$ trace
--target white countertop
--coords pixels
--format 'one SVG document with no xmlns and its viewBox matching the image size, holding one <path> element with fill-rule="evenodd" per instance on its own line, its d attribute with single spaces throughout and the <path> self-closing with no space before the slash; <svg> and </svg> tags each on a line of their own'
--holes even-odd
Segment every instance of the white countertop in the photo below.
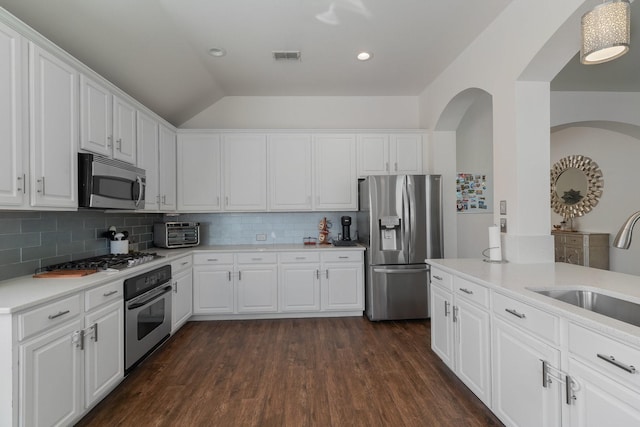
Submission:
<svg viewBox="0 0 640 427">
<path fill-rule="evenodd" d="M 270 251 L 333 250 L 364 250 L 364 246 L 346 247 L 336 247 L 328 245 L 279 244 L 281 245 L 228 245 L 200 246 L 181 249 L 172 249 L 150 248 L 146 252 L 154 252 L 163 257 L 148 263 L 114 272 L 100 272 L 77 278 L 35 278 L 30 275 L 7 280 L 0 282 L 0 314 L 14 313 L 71 294 L 103 284 L 118 280 L 122 280 L 168 263 L 182 256 L 198 252 L 247 252 Z"/>
<path fill-rule="evenodd" d="M 504 294 L 570 320 L 574 320 L 627 342 L 640 346 L 640 328 L 536 293 L 529 289 L 561 288 L 577 288 L 594 290 L 601 293 L 640 304 L 640 277 L 636 276 L 564 263 L 522 264 L 507 263 L 503 264 L 495 264 L 476 259 L 428 259 L 428 263 L 445 271 L 479 283 Z"/>
</svg>

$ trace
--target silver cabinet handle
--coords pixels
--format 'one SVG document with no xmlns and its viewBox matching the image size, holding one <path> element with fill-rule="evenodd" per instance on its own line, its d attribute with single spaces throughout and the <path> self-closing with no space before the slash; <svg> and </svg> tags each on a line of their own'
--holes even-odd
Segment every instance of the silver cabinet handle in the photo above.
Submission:
<svg viewBox="0 0 640 427">
<path fill-rule="evenodd" d="M 423 272 L 429 271 L 428 270 L 424 268 L 412 269 L 396 269 L 378 268 L 374 268 L 374 272 L 378 273 L 395 274 L 407 274 Z"/>
<path fill-rule="evenodd" d="M 473 291 L 470 290 L 465 288 L 459 288 L 460 292 L 461 290 L 462 292 L 470 295 L 473 294 Z"/>
<path fill-rule="evenodd" d="M 238 271 L 238 280 L 241 281 L 241 271 Z"/>
<path fill-rule="evenodd" d="M 183 262 L 180 264 L 183 265 L 183 266 L 189 264 L 189 262 L 187 261 Z"/>
<path fill-rule="evenodd" d="M 96 323 L 94 323 L 91 328 L 92 330 L 92 338 L 94 342 L 98 342 L 98 324 Z"/>
<path fill-rule="evenodd" d="M 107 138 L 107 147 L 110 148 L 113 146 L 112 140 L 113 140 L 112 134 L 111 136 L 110 134 Z"/>
<path fill-rule="evenodd" d="M 347 256 L 340 256 L 337 258 L 342 259 L 349 259 L 349 257 Z"/>
<path fill-rule="evenodd" d="M 231 281 L 232 279 L 231 277 L 232 273 L 231 271 L 228 271 L 228 281 Z"/>
<path fill-rule="evenodd" d="M 434 278 L 438 280 L 443 280 L 443 278 L 439 276 L 435 275 L 433 275 L 433 279 Z"/>
<path fill-rule="evenodd" d="M 162 204 L 166 205 L 167 204 L 166 201 L 166 195 L 162 195 Z"/>
<path fill-rule="evenodd" d="M 547 388 L 550 382 L 549 377 L 548 366 L 548 362 L 544 361 L 546 360 L 541 360 L 542 364 L 542 384 L 543 388 Z"/>
<path fill-rule="evenodd" d="M 253 262 L 254 261 L 260 261 L 264 258 L 259 257 L 257 258 L 251 258 Z"/>
<path fill-rule="evenodd" d="M 299 256 L 301 257 L 295 257 L 296 260 L 305 260 L 306 258 L 307 257 L 303 257 Z"/>
<path fill-rule="evenodd" d="M 24 194 L 26 194 L 26 177 L 24 173 L 22 176 L 18 176 L 17 178 L 17 182 L 18 186 L 17 191 L 21 192 Z"/>
<path fill-rule="evenodd" d="M 117 149 L 118 151 L 122 151 L 122 139 L 120 138 L 119 137 L 116 141 L 117 145 Z"/>
<path fill-rule="evenodd" d="M 177 293 L 178 292 L 177 287 L 177 282 L 173 282 L 173 289 L 174 293 Z"/>
<path fill-rule="evenodd" d="M 81 349 L 79 350 L 84 350 L 84 339 L 85 333 L 84 329 L 79 331 L 75 331 L 72 335 L 72 342 L 75 346 L 75 347 Z"/>
<path fill-rule="evenodd" d="M 320 279 L 320 270 L 316 270 L 316 275 L 317 279 Z"/>
<path fill-rule="evenodd" d="M 569 375 L 565 375 L 565 384 L 566 404 L 568 405 L 572 405 L 575 400 L 577 400 L 577 398 L 573 392 L 573 385 L 574 381 Z"/>
<path fill-rule="evenodd" d="M 444 303 L 444 316 L 447 317 L 448 317 L 449 313 L 449 307 L 450 303 L 449 302 L 445 300 Z"/>
<path fill-rule="evenodd" d="M 524 313 L 519 313 L 514 309 L 505 309 L 505 311 L 521 319 L 527 318 L 526 317 Z"/>
<path fill-rule="evenodd" d="M 611 355 L 612 356 L 607 356 L 603 354 L 597 354 L 597 357 L 607 362 L 612 364 L 617 367 L 626 371 L 632 374 L 636 372 L 636 368 L 632 365 L 627 365 L 623 363 L 618 361 Z"/>
<path fill-rule="evenodd" d="M 459 308 L 457 306 L 453 306 L 453 322 L 457 322 L 458 316 L 458 312 Z"/>
<path fill-rule="evenodd" d="M 217 259 L 207 259 L 207 261 L 213 262 L 217 262 L 219 260 Z"/>
<path fill-rule="evenodd" d="M 326 276 L 326 279 L 329 279 L 329 272 L 328 268 L 325 272 Z"/>
<path fill-rule="evenodd" d="M 50 315 L 47 317 L 51 320 L 55 319 L 64 315 L 70 313 L 70 310 L 66 310 L 64 311 L 60 311 L 56 314 L 52 315 Z"/>
<path fill-rule="evenodd" d="M 112 290 L 112 291 L 104 293 L 103 294 L 104 297 L 107 297 L 115 294 L 119 292 L 116 290 Z"/>
<path fill-rule="evenodd" d="M 36 182 L 40 184 L 40 189 L 37 190 L 37 192 L 42 194 L 43 196 L 45 193 L 45 178 L 43 175 L 40 180 L 39 178 Z"/>
</svg>

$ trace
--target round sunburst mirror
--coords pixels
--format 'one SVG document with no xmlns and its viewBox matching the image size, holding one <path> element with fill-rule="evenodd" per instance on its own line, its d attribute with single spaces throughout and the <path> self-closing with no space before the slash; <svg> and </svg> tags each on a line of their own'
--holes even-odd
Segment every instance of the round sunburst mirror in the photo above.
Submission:
<svg viewBox="0 0 640 427">
<path fill-rule="evenodd" d="M 580 217 L 591 211 L 597 205 L 602 194 L 603 184 L 603 175 L 598 165 L 591 158 L 580 155 L 572 155 L 563 158 L 554 164 L 551 170 L 551 205 L 554 211 L 566 218 Z"/>
</svg>

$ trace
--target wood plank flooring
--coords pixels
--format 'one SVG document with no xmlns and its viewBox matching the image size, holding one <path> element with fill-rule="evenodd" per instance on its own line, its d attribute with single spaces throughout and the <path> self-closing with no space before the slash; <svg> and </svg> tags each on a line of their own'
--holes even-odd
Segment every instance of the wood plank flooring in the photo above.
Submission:
<svg viewBox="0 0 640 427">
<path fill-rule="evenodd" d="M 348 318 L 190 322 L 125 379 L 122 384 L 85 417 L 78 426 L 323 426 L 445 426 L 503 426 L 494 415 L 457 379 L 430 349 L 430 322 L 424 321 L 370 322 L 365 318 Z"/>
</svg>

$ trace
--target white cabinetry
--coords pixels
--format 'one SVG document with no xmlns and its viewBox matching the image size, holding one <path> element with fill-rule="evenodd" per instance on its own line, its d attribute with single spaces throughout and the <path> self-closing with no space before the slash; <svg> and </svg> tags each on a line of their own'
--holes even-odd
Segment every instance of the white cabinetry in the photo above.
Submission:
<svg viewBox="0 0 640 427">
<path fill-rule="evenodd" d="M 232 134 L 222 134 L 222 153 L 224 176 L 223 180 L 224 196 L 224 210 L 235 211 L 265 211 L 267 207 L 267 150 L 265 134 L 246 134 L 242 133 Z"/>
<path fill-rule="evenodd" d="M 0 98 L 0 138 L 2 142 L 3 152 L 0 158 L 0 206 L 18 207 L 29 204 L 26 200 L 28 171 L 27 158 L 27 146 L 24 142 L 25 134 L 25 108 L 27 104 L 24 102 L 25 86 L 26 82 L 22 51 L 23 53 L 24 39 L 16 32 L 0 22 L 0 93 L 4 94 Z"/>
<path fill-rule="evenodd" d="M 193 312 L 193 266 L 192 255 L 181 258 L 171 263 L 173 280 L 172 315 L 172 334 L 174 333 L 189 320 Z"/>
<path fill-rule="evenodd" d="M 356 164 L 356 136 L 351 134 L 319 134 L 314 136 L 314 163 L 315 167 L 314 178 L 314 210 L 357 210 L 357 187 Z"/>
<path fill-rule="evenodd" d="M 177 150 L 177 186 L 178 210 L 184 212 L 213 212 L 221 210 L 221 155 L 220 136 L 216 134 L 194 134 L 184 133 L 178 135 Z"/>
<path fill-rule="evenodd" d="M 136 110 L 131 104 L 111 92 L 106 85 L 99 83 L 83 74 L 80 78 L 80 148 L 84 150 L 126 162 L 132 164 L 136 164 Z"/>
<path fill-rule="evenodd" d="M 312 145 L 311 134 L 275 134 L 269 136 L 268 150 L 269 154 L 269 209 L 273 211 L 307 211 L 312 209 Z"/>
<path fill-rule="evenodd" d="M 361 251 L 343 251 L 334 250 L 321 253 L 321 309 L 324 311 L 343 311 L 364 310 L 363 263 L 363 256 Z"/>
<path fill-rule="evenodd" d="M 487 288 L 433 268 L 431 274 L 432 294 L 439 291 L 439 298 L 434 298 L 431 305 L 434 309 L 432 316 L 432 345 L 435 353 L 443 355 L 443 359 L 466 385 L 485 403 L 489 406 L 491 402 L 490 365 L 490 316 L 487 309 L 489 305 L 489 292 Z M 453 342 L 453 354 L 448 354 L 451 350 L 450 342 Z M 439 281 L 436 277 L 443 278 Z M 453 333 L 449 336 L 442 335 Z M 445 325 L 449 321 L 451 325 Z"/>
<path fill-rule="evenodd" d="M 291 312 L 315 312 L 320 311 L 320 257 L 318 252 L 286 252 L 279 254 L 279 306 L 281 311 L 286 313 Z"/>
<path fill-rule="evenodd" d="M 363 177 L 369 175 L 404 174 L 423 174 L 422 162 L 423 150 L 422 134 L 406 134 L 360 134 L 357 141 L 358 155 L 358 177 Z"/>
<path fill-rule="evenodd" d="M 146 171 L 145 201 L 145 211 L 156 211 L 160 210 L 161 204 L 160 181 L 159 156 L 159 125 L 157 121 L 149 115 L 141 111 L 138 111 L 137 122 L 137 150 L 138 166 Z"/>
<path fill-rule="evenodd" d="M 78 137 L 78 72 L 72 67 L 33 43 L 29 43 L 29 51 L 30 137 L 31 181 L 30 190 L 32 207 L 77 209 L 77 159 Z"/>
<path fill-rule="evenodd" d="M 237 313 L 266 313 L 278 311 L 278 302 L 277 293 L 278 285 L 277 262 L 277 255 L 274 253 L 242 253 L 236 254 L 237 292 Z"/>
<path fill-rule="evenodd" d="M 160 211 L 175 211 L 177 207 L 176 182 L 176 132 L 163 124 L 159 124 L 159 179 Z"/>
<path fill-rule="evenodd" d="M 193 314 L 224 314 L 233 313 L 235 309 L 235 303 L 234 256 L 230 253 L 194 253 Z"/>
</svg>

